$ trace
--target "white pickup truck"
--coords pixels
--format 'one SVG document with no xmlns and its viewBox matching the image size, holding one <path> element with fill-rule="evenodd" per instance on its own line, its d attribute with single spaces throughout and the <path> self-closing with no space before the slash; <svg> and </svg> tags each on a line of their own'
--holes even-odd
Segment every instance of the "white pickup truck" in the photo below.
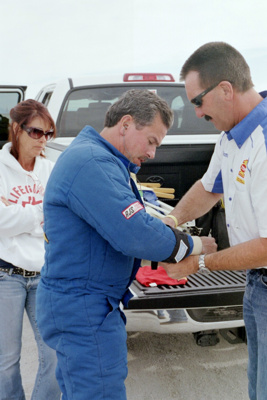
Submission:
<svg viewBox="0 0 267 400">
<path fill-rule="evenodd" d="M 152 90 L 167 101 L 174 113 L 174 123 L 157 152 L 155 159 L 145 162 L 137 176 L 139 182 L 159 183 L 164 187 L 175 188 L 175 200 L 163 200 L 173 207 L 181 197 L 206 170 L 219 133 L 212 124 L 196 117 L 194 109 L 187 99 L 184 85 L 177 83 L 171 74 L 148 74 L 137 73 L 120 76 L 102 77 L 92 76 L 75 79 L 65 79 L 57 83 L 46 86 L 37 93 L 36 99 L 47 106 L 57 125 L 57 138 L 47 144 L 46 156 L 54 162 L 85 125 L 92 125 L 98 132 L 102 131 L 105 113 L 110 105 L 124 92 L 132 88 L 138 88 Z M 245 339 L 242 302 L 245 285 L 245 273 L 241 271 L 218 271 L 206 276 L 197 274 L 190 276 L 186 284 L 181 286 L 164 285 L 153 287 L 145 287 L 135 280 L 131 286 L 134 296 L 125 311 L 127 318 L 127 331 L 149 331 L 164 333 L 193 332 L 197 344 L 204 346 L 216 344 L 219 340 L 218 331 L 230 342 L 234 343 Z M 224 232 L 223 222 L 210 214 L 195 222 L 207 232 Z M 7 109 L 2 110 L 5 96 L 10 90 L 0 86 L 0 117 L 8 118 Z M 227 239 L 223 233 L 217 238 L 219 248 Z M 18 102 L 24 95 L 17 95 Z M 26 89 L 21 87 L 17 93 Z M 8 88 L 14 92 L 14 87 Z"/>
</svg>

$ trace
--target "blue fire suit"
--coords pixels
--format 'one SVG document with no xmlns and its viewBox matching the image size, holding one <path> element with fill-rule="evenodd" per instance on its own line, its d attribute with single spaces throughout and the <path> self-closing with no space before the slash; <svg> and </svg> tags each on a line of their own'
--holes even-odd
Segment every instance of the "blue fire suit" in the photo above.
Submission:
<svg viewBox="0 0 267 400">
<path fill-rule="evenodd" d="M 37 294 L 37 319 L 42 336 L 49 346 L 56 350 L 58 359 L 57 376 L 63 395 L 63 400 L 126 400 L 124 381 L 127 375 L 127 358 L 125 317 L 120 308 L 120 302 L 126 304 L 130 296 L 128 288 L 135 276 L 141 259 L 176 262 L 190 254 L 194 243 L 190 236 L 168 227 L 159 220 L 146 213 L 136 188 L 130 184 L 130 171 L 137 172 L 138 167 L 130 161 L 91 127 L 86 126 L 58 159 L 47 184 L 44 203 L 45 261 Z"/>
</svg>

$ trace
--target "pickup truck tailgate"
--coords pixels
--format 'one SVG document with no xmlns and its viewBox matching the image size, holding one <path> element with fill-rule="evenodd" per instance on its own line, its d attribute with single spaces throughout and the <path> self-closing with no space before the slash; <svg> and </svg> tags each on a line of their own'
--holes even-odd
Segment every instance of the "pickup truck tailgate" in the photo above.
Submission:
<svg viewBox="0 0 267 400">
<path fill-rule="evenodd" d="M 243 302 L 243 296 L 245 288 L 246 276 L 245 271 L 215 271 L 208 275 L 195 274 L 188 277 L 188 281 L 185 285 L 177 286 L 162 285 L 155 287 L 145 287 L 136 280 L 131 284 L 131 289 L 134 294 L 128 305 L 128 310 L 135 309 L 162 309 L 197 308 L 241 306 Z"/>
</svg>

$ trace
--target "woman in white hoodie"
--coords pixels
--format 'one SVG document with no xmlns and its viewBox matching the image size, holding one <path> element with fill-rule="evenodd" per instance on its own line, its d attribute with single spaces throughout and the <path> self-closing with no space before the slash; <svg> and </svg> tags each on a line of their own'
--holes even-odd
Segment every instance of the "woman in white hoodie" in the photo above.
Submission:
<svg viewBox="0 0 267 400">
<path fill-rule="evenodd" d="M 5 144 L 0 153 L 0 400 L 8 399 L 25 400 L 25 396 L 21 380 L 20 367 L 21 342 L 24 310 L 25 308 L 30 321 L 38 347 L 39 365 L 31 400 L 60 400 L 60 391 L 55 377 L 56 359 L 55 353 L 43 342 L 38 329 L 35 316 L 35 303 L 36 291 L 40 276 L 40 271 L 44 261 L 44 243 L 42 226 L 43 220 L 43 212 L 42 208 L 44 189 L 54 164 L 44 158 L 44 150 L 47 141 L 56 135 L 55 123 L 44 105 L 34 100 L 27 100 L 20 103 L 10 111 L 11 120 L 9 137 L 11 142 Z"/>
</svg>

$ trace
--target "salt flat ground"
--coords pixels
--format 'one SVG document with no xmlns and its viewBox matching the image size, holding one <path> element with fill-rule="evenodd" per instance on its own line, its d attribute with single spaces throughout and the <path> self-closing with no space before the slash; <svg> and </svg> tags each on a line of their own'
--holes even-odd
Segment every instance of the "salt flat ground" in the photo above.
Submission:
<svg viewBox="0 0 267 400">
<path fill-rule="evenodd" d="M 128 334 L 128 361 L 129 373 L 126 383 L 128 400 L 248 400 L 246 371 L 247 367 L 247 349 L 244 343 L 232 345 L 220 336 L 220 343 L 211 347 L 201 347 L 196 345 L 192 334 L 171 334 L 165 335 L 137 332 Z M 29 322 L 25 316 L 23 334 L 23 346 L 21 364 L 23 382 L 27 400 L 29 400 L 34 382 L 37 366 L 37 350 Z M 88 400 L 92 400 L 88 395 Z"/>
</svg>

